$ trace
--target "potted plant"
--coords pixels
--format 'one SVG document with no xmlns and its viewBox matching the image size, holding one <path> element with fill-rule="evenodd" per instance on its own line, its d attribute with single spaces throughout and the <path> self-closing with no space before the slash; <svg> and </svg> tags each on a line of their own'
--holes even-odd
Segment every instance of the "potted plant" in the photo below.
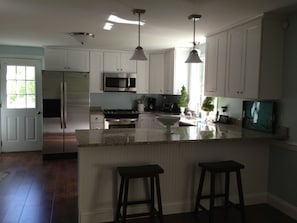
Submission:
<svg viewBox="0 0 297 223">
<path fill-rule="evenodd" d="M 209 113 L 210 112 L 214 110 L 214 103 L 213 105 L 214 98 L 212 97 L 206 97 L 203 101 L 201 108 L 202 110 L 206 112 L 206 116 L 205 119 L 206 123 L 208 121 L 208 117 Z"/>
<path fill-rule="evenodd" d="M 178 99 L 178 103 L 177 101 L 178 106 L 180 109 L 182 114 L 184 114 L 185 108 L 187 108 L 188 104 L 188 94 L 185 86 L 182 86 L 181 90 L 181 94 Z"/>
</svg>

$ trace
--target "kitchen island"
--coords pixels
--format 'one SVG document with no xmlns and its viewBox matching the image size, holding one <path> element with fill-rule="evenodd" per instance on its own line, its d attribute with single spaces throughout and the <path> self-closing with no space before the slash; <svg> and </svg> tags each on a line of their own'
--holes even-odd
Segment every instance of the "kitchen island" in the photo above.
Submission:
<svg viewBox="0 0 297 223">
<path fill-rule="evenodd" d="M 78 159 L 79 165 L 79 223 L 86 223 L 104 222 L 113 221 L 118 193 L 119 177 L 116 171 L 116 166 L 149 164 L 156 163 L 164 168 L 164 174 L 160 175 L 163 210 L 164 214 L 187 212 L 193 211 L 200 172 L 197 162 L 204 161 L 235 160 L 246 166 L 242 171 L 243 188 L 246 204 L 266 203 L 267 197 L 269 144 L 272 140 L 284 137 L 280 135 L 257 132 L 230 125 L 204 125 L 200 124 L 197 126 L 172 128 L 172 134 L 166 134 L 166 129 L 120 129 L 98 130 L 77 130 L 76 134 L 79 145 Z M 131 184 L 132 198 L 138 198 L 144 194 L 142 181 Z M 231 176 L 230 197 L 237 202 L 237 191 L 233 176 Z M 217 190 L 223 191 L 223 181 L 218 181 Z M 146 207 L 138 207 L 130 211 L 135 212 L 142 211 Z M 208 190 L 207 184 L 204 190 Z"/>
</svg>

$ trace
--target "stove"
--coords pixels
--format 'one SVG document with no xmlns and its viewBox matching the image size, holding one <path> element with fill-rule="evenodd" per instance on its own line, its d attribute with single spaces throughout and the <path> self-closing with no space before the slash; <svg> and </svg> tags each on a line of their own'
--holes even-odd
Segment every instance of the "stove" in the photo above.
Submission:
<svg viewBox="0 0 297 223">
<path fill-rule="evenodd" d="M 138 119 L 139 115 L 139 112 L 137 110 L 129 109 L 105 109 L 103 112 L 106 119 L 114 118 L 115 119 Z"/>
<path fill-rule="evenodd" d="M 108 127 L 109 129 L 114 128 L 134 128 L 136 127 L 136 123 L 138 119 L 139 115 L 139 113 L 137 110 L 129 109 L 105 109 L 103 112 L 105 120 L 108 124 Z"/>
</svg>

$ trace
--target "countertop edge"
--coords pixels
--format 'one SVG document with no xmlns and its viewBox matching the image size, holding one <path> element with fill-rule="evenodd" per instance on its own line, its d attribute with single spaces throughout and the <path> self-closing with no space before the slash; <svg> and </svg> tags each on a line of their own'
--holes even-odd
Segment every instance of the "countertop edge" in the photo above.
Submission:
<svg viewBox="0 0 297 223">
<path fill-rule="evenodd" d="M 191 139 L 175 139 L 169 138 L 159 139 L 153 140 L 155 139 L 150 139 L 147 141 L 135 141 L 132 135 L 123 131 L 121 136 L 119 140 L 109 141 L 107 143 L 102 141 L 97 143 L 95 142 L 90 143 L 89 141 L 85 141 L 83 137 L 89 137 L 92 131 L 99 131 L 101 130 L 77 130 L 76 135 L 78 143 L 78 147 L 86 147 L 115 146 L 140 145 L 170 144 L 183 143 L 187 143 L 208 142 L 224 140 L 273 140 L 283 142 L 287 139 L 286 131 L 280 131 L 274 134 L 260 132 L 252 130 L 244 129 L 237 126 L 225 125 L 222 127 L 226 129 L 232 133 L 230 133 L 219 135 L 214 135 L 216 136 L 210 135 L 208 139 L 207 136 L 202 136 L 206 138 L 199 137 Z M 106 130 L 101 131 L 102 132 L 97 132 L 99 135 L 104 137 L 105 133 L 108 137 L 108 135 L 114 132 Z M 156 131 L 153 129 L 136 129 L 133 131 L 148 131 L 148 133 Z M 190 127 L 176 127 L 179 128 L 192 128 Z"/>
</svg>

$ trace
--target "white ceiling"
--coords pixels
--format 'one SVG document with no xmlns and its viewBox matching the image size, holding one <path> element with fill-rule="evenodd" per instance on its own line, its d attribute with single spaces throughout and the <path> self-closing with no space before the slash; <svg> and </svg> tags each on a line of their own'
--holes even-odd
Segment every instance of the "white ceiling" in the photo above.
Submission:
<svg viewBox="0 0 297 223">
<path fill-rule="evenodd" d="M 137 44 L 137 26 L 115 24 L 111 31 L 104 31 L 103 27 L 109 14 L 113 13 L 124 18 L 137 20 L 137 16 L 132 13 L 133 8 L 137 8 L 146 9 L 146 13 L 140 17 L 147 23 L 141 27 L 141 46 L 146 50 L 152 50 L 183 46 L 188 46 L 193 37 L 193 22 L 187 18 L 191 14 L 202 14 L 201 20 L 196 23 L 196 41 L 200 37 L 216 31 L 245 19 L 273 10 L 285 7 L 290 7 L 297 4 L 297 0 L 0 0 L 0 45 L 7 45 L 30 46 L 55 46 L 82 47 L 79 42 L 67 34 L 70 32 L 90 32 L 95 34 L 95 38 L 88 41 L 83 47 L 92 48 L 127 50 L 133 50 Z"/>
</svg>

